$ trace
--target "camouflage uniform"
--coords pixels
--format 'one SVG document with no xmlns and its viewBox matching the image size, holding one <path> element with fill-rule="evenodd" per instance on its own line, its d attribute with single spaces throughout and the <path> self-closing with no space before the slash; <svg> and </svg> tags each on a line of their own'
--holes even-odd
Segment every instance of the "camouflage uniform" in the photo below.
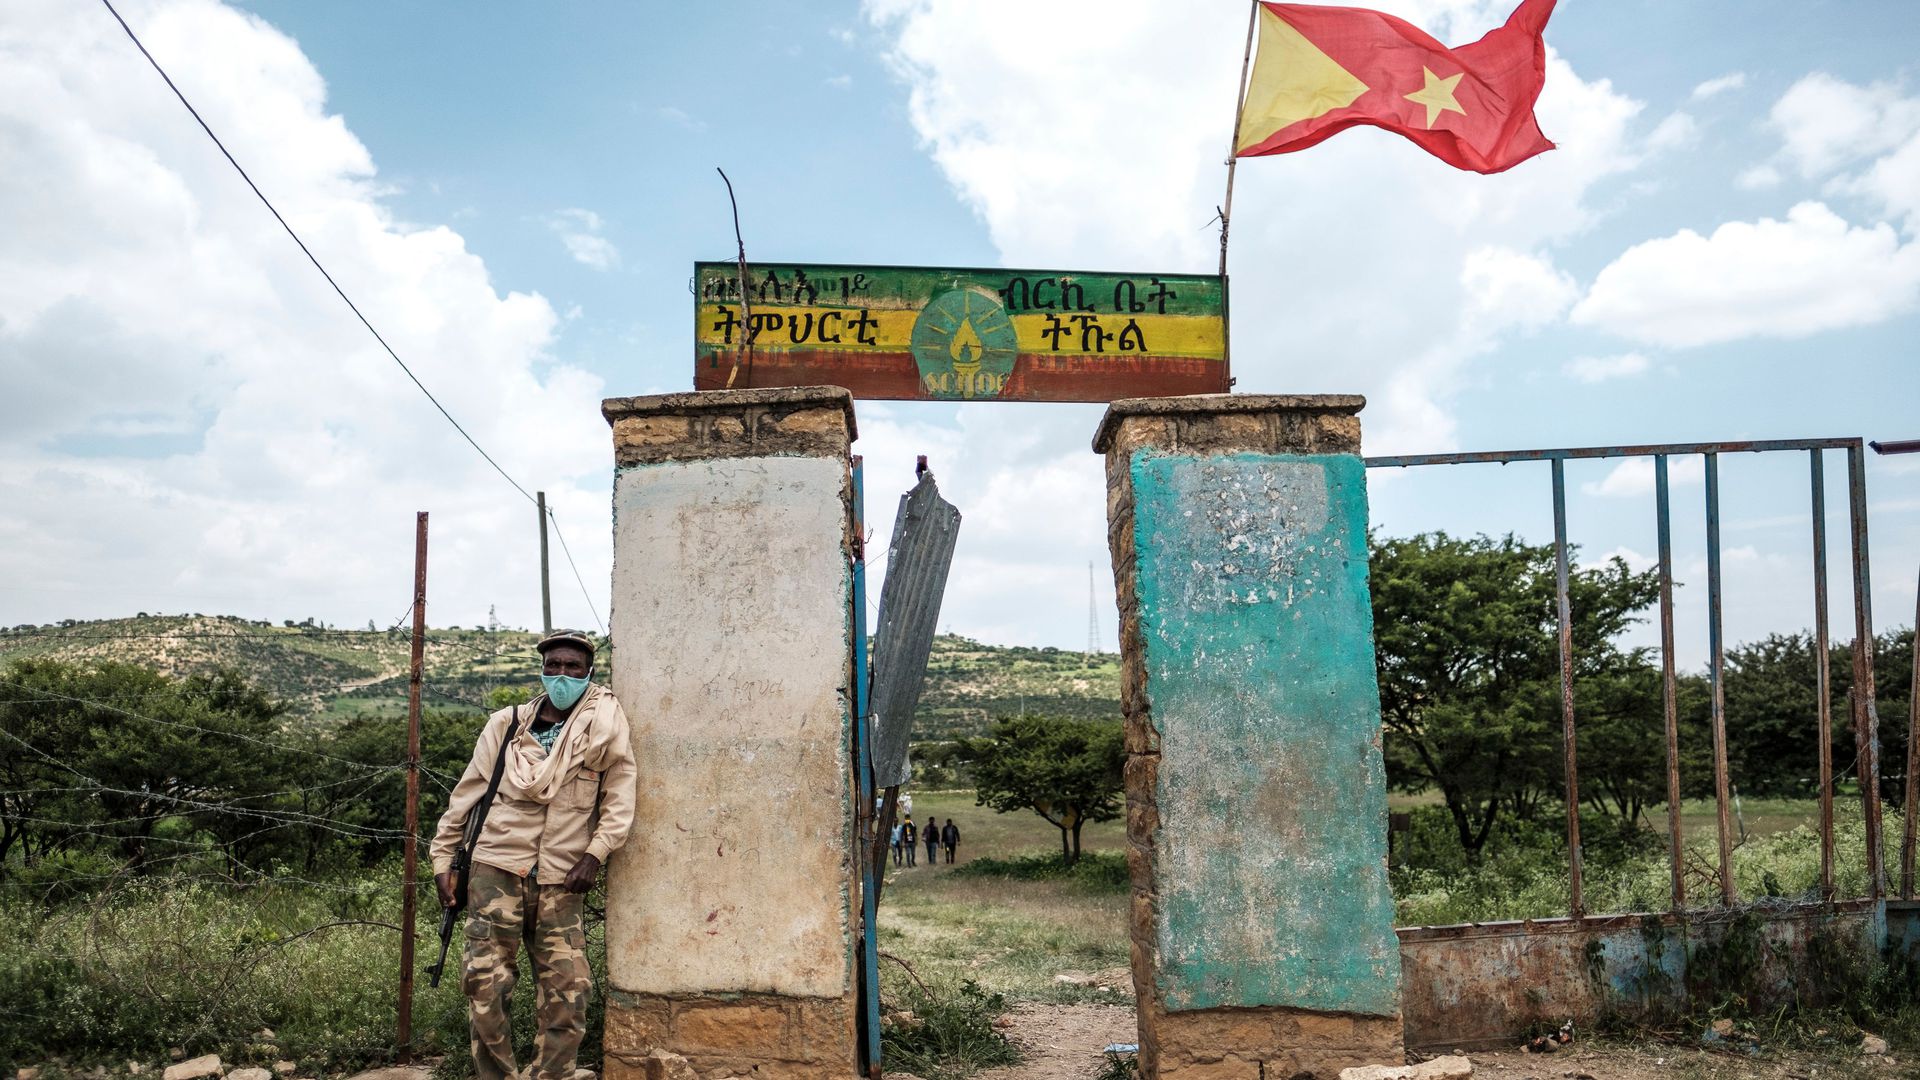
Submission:
<svg viewBox="0 0 1920 1080">
<path fill-rule="evenodd" d="M 533 962 L 536 981 L 537 1030 L 532 1080 L 569 1080 L 584 1035 L 587 1004 L 591 985 L 583 923 L 584 895 L 569 893 L 560 885 L 548 885 L 482 864 L 475 864 L 471 871 L 465 954 L 464 990 L 468 998 L 472 1051 L 479 1080 L 508 1080 L 516 1071 L 508 1007 L 509 995 L 515 983 L 517 957 L 523 938 Z"/>
</svg>

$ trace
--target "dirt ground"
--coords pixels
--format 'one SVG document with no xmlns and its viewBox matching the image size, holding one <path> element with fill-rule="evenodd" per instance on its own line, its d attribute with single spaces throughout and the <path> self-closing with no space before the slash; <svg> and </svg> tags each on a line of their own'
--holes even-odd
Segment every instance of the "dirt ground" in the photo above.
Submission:
<svg viewBox="0 0 1920 1080">
<path fill-rule="evenodd" d="M 1578 1045 L 1549 1055 L 1522 1054 L 1518 1049 L 1467 1053 L 1478 1077 L 1494 1080 L 1876 1080 L 1881 1077 L 1920 1077 L 1920 1060 L 1899 1055 L 1868 1057 L 1837 1047 L 1828 1053 L 1715 1051 L 1683 1044 L 1604 1042 Z M 1022 1064 L 981 1071 L 975 1080 L 1090 1080 L 1103 1066 L 1103 1047 L 1113 1043 L 1133 1043 L 1137 1035 L 1131 1006 L 1021 1004 L 1007 1013 L 1005 1031 L 1026 1057 Z M 906 1074 L 888 1073 L 885 1080 L 912 1080 Z"/>
</svg>

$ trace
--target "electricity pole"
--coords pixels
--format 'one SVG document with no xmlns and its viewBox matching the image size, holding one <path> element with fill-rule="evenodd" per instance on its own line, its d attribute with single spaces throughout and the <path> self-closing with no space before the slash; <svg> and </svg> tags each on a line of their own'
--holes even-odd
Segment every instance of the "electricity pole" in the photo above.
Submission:
<svg viewBox="0 0 1920 1080">
<path fill-rule="evenodd" d="M 550 633 L 553 628 L 551 609 L 547 512 L 544 490 L 536 494 L 536 500 L 540 531 L 540 566 L 543 632 Z"/>
</svg>

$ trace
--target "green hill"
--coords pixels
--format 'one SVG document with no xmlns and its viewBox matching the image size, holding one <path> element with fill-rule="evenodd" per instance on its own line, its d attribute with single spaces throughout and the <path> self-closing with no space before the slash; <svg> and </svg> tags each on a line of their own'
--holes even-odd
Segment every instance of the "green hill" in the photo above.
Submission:
<svg viewBox="0 0 1920 1080">
<path fill-rule="evenodd" d="M 406 707 L 410 638 L 405 630 L 342 629 L 310 624 L 275 624 L 223 616 L 152 616 L 0 629 L 0 664 L 25 657 L 49 657 L 78 662 L 111 660 L 139 664 L 177 675 L 236 668 L 302 715 L 321 719 L 356 714 L 401 715 Z M 936 638 L 917 724 L 917 739 L 941 739 L 984 731 L 992 717 L 1022 710 L 1085 717 L 1118 717 L 1118 657 L 1053 649 L 991 646 L 950 634 Z M 537 684 L 533 632 L 448 628 L 428 630 L 425 661 L 426 701 L 434 708 L 478 708 L 499 687 L 531 688 Z"/>
<path fill-rule="evenodd" d="M 223 616 L 152 616 L 0 630 L 0 663 L 26 657 L 49 657 L 76 662 L 115 661 L 138 664 L 176 675 L 234 668 L 300 713 L 310 716 L 404 712 L 411 654 L 406 630 L 347 630 L 310 624 L 280 625 Z M 432 707 L 481 707 L 495 686 L 535 684 L 534 634 L 525 632 L 442 629 L 427 633 L 424 673 L 426 699 Z"/>
</svg>

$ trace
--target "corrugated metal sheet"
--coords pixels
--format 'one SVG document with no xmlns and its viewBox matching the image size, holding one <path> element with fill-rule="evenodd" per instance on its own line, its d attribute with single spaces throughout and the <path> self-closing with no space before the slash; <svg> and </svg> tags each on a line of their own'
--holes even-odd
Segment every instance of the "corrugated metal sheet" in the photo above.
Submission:
<svg viewBox="0 0 1920 1080">
<path fill-rule="evenodd" d="M 886 579 L 882 589 L 874 639 L 870 698 L 873 721 L 873 768 L 877 787 L 901 785 L 909 778 L 908 746 L 958 531 L 961 516 L 957 508 L 940 496 L 932 472 L 925 472 L 916 486 L 902 497 L 889 550 Z"/>
</svg>

